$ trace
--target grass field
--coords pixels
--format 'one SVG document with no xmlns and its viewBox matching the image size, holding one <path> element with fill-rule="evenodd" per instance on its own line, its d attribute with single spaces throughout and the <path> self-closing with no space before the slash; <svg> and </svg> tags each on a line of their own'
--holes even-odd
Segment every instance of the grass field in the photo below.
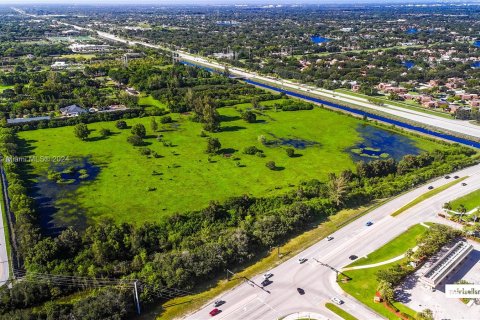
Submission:
<svg viewBox="0 0 480 320">
<path fill-rule="evenodd" d="M 406 205 L 402 207 L 390 215 L 392 216 L 396 216 L 407 210 L 412 207 L 421 202 L 447 189 L 454 185 L 455 185 L 469 177 L 463 177 L 458 179 L 457 179 L 437 188 L 429 191 L 418 197 Z"/>
<path fill-rule="evenodd" d="M 376 277 L 376 273 L 380 270 L 387 269 L 404 260 L 400 260 L 396 262 L 372 268 L 345 271 L 344 273 L 352 279 L 345 283 L 339 282 L 342 289 L 355 298 L 388 319 L 399 319 L 396 315 L 387 310 L 382 304 L 376 303 L 373 300 L 378 284 Z M 388 260 L 403 253 L 409 249 L 414 247 L 416 243 L 414 239 L 428 229 L 420 225 L 417 225 L 412 227 L 403 234 L 397 237 L 369 255 L 367 259 L 363 260 L 361 264 L 368 264 L 372 262 L 379 262 Z M 394 303 L 394 306 L 403 312 L 415 317 L 415 311 L 400 303 Z M 357 263 L 352 263 L 348 267 L 352 266 Z"/>
<path fill-rule="evenodd" d="M 451 207 L 452 205 L 453 210 L 457 210 L 460 205 L 464 205 L 468 212 L 469 211 L 480 206 L 480 190 L 475 191 L 455 200 L 451 202 Z"/>
<path fill-rule="evenodd" d="M 241 119 L 237 110 L 231 107 L 220 109 L 222 120 L 222 131 L 208 135 L 219 138 L 222 145 L 221 154 L 210 157 L 205 153 L 206 138 L 200 138 L 201 124 L 192 122 L 187 115 L 172 115 L 176 122 L 171 125 L 164 126 L 162 132 L 153 133 L 150 129 L 150 118 L 128 119 L 127 124 L 143 123 L 147 129 L 147 143 L 149 148 L 159 154 L 161 158 L 149 158 L 140 154 L 139 150 L 125 142 L 131 131 L 115 129 L 115 122 L 89 124 L 89 128 L 92 132 L 89 141 L 81 141 L 74 136 L 72 127 L 67 127 L 21 132 L 18 137 L 25 139 L 36 156 L 68 156 L 72 158 L 89 157 L 89 162 L 100 169 L 99 175 L 92 181 L 82 183 L 57 203 L 66 208 L 74 204 L 90 218 L 111 217 L 120 222 L 131 222 L 154 221 L 165 215 L 202 208 L 212 200 L 222 201 L 231 196 L 249 194 L 257 196 L 283 193 L 303 180 L 315 178 L 324 179 L 329 173 L 355 167 L 347 149 L 361 140 L 356 129 L 361 120 L 318 108 L 307 111 L 285 112 L 265 111 L 263 115 L 259 115 L 257 123 L 249 124 Z M 297 157 L 288 158 L 283 145 L 263 146 L 257 139 L 262 134 L 269 140 L 292 139 L 314 142 L 313 146 L 297 151 Z M 45 162 L 35 162 L 32 173 L 39 177 L 46 176 L 51 163 Z M 253 145 L 264 150 L 265 158 L 243 154 L 243 148 Z M 440 146 L 434 142 L 414 137 L 417 146 L 429 150 Z M 103 128 L 111 129 L 114 135 L 101 139 L 99 131 Z M 279 170 L 273 171 L 266 168 L 265 162 L 274 160 Z M 164 140 L 173 146 L 167 147 L 156 139 L 157 134 L 162 134 Z M 147 192 L 148 187 L 156 190 Z"/>
<path fill-rule="evenodd" d="M 138 103 L 139 105 L 147 107 L 155 107 L 162 108 L 166 109 L 166 105 L 160 101 L 155 99 L 150 95 L 144 95 L 139 98 Z"/>
<path fill-rule="evenodd" d="M 331 310 L 333 312 L 342 318 L 346 320 L 358 320 L 356 317 L 352 316 L 352 315 L 336 305 L 331 303 L 326 303 L 325 305 L 327 309 Z"/>
<path fill-rule="evenodd" d="M 411 227 L 406 231 L 391 241 L 386 245 L 371 253 L 367 257 L 363 257 L 352 263 L 348 267 L 365 265 L 378 263 L 387 260 L 394 258 L 403 254 L 409 249 L 415 248 L 417 237 L 422 234 L 426 231 L 426 227 L 419 224 Z"/>
</svg>

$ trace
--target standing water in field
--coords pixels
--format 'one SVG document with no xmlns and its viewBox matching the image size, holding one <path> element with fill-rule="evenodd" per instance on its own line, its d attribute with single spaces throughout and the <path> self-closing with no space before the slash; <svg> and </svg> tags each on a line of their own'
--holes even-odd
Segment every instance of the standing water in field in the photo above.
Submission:
<svg viewBox="0 0 480 320">
<path fill-rule="evenodd" d="M 398 161 L 404 156 L 408 154 L 417 155 L 422 151 L 415 146 L 415 142 L 411 139 L 405 136 L 369 125 L 360 125 L 356 128 L 362 139 L 362 141 L 353 147 L 348 149 L 354 162 L 361 161 L 369 161 L 379 159 L 383 159 L 392 158 Z"/>
<path fill-rule="evenodd" d="M 42 229 L 46 234 L 51 235 L 56 234 L 68 226 L 72 226 L 79 231 L 86 227 L 86 214 L 74 199 L 74 194 L 81 184 L 94 180 L 100 172 L 100 168 L 90 163 L 89 158 L 81 158 L 62 163 L 51 163 L 47 175 L 43 175 L 39 177 L 34 186 L 33 196 L 37 203 L 40 217 L 39 221 Z M 93 193 L 91 196 L 96 197 Z"/>
</svg>

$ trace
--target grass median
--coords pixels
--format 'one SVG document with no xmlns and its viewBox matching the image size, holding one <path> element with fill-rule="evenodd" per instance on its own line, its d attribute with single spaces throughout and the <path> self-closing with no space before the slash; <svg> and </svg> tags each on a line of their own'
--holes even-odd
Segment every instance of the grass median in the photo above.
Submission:
<svg viewBox="0 0 480 320">
<path fill-rule="evenodd" d="M 325 305 L 327 309 L 328 309 L 336 314 L 342 318 L 346 320 L 358 320 L 358 319 L 339 307 L 331 303 L 326 303 Z"/>
<path fill-rule="evenodd" d="M 462 205 L 463 205 L 467 211 L 469 211 L 475 209 L 475 208 L 480 206 L 480 190 L 475 191 L 455 200 L 451 202 L 452 209 L 454 210 L 458 210 L 461 204 Z"/>
<path fill-rule="evenodd" d="M 445 190 L 459 183 L 469 177 L 467 176 L 455 180 L 448 183 L 435 189 L 429 191 L 418 197 L 406 205 L 402 207 L 393 213 L 390 215 L 394 217 L 400 214 L 421 202 L 432 197 Z"/>
<path fill-rule="evenodd" d="M 408 249 L 412 249 L 416 245 L 417 241 L 417 237 L 425 232 L 427 228 L 419 224 L 409 227 L 409 229 L 392 240 L 386 245 L 378 249 L 364 257 L 348 265 L 348 267 L 358 266 L 378 263 L 384 261 L 392 259 L 401 255 L 405 253 Z"/>
</svg>

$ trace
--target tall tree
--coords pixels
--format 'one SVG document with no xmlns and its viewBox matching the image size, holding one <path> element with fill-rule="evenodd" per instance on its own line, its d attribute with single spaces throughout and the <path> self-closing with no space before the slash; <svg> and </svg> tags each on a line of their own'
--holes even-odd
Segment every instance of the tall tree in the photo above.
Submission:
<svg viewBox="0 0 480 320">
<path fill-rule="evenodd" d="M 328 193 L 330 198 L 338 207 L 344 202 L 344 198 L 348 191 L 348 187 L 349 177 L 346 173 L 343 173 L 338 176 L 334 173 L 329 174 L 328 189 Z"/>
</svg>

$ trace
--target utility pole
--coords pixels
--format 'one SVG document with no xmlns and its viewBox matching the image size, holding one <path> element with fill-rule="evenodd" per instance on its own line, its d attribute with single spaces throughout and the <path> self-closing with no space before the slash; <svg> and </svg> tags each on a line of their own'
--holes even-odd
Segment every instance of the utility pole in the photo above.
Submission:
<svg viewBox="0 0 480 320">
<path fill-rule="evenodd" d="M 235 274 L 233 272 L 228 269 L 226 269 L 227 279 L 227 281 L 230 281 L 230 275 L 229 277 L 230 273 L 233 277 Z"/>
<path fill-rule="evenodd" d="M 141 313 L 140 304 L 139 300 L 137 284 L 137 280 L 135 280 L 134 285 L 134 298 L 136 306 L 137 312 L 140 316 Z"/>
</svg>

